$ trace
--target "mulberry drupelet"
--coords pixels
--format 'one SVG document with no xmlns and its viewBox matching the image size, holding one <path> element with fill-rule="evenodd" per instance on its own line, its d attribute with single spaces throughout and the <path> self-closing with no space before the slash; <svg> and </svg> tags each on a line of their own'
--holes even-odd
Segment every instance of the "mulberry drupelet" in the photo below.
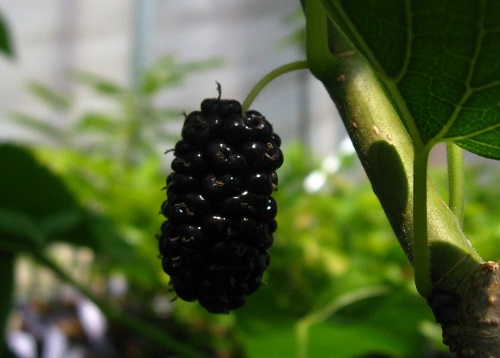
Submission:
<svg viewBox="0 0 500 358">
<path fill-rule="evenodd" d="M 197 301 L 211 313 L 226 313 L 243 305 L 246 296 L 252 293 L 260 286 L 263 274 L 269 265 L 270 258 L 267 252 L 273 241 L 273 234 L 277 227 L 275 219 L 277 208 L 275 200 L 269 195 L 277 189 L 278 177 L 275 171 L 283 164 L 280 137 L 274 133 L 272 126 L 259 112 L 252 110 L 245 113 L 239 101 L 220 99 L 220 88 L 219 98 L 205 99 L 201 104 L 201 111 L 194 111 L 187 115 L 182 130 L 182 139 L 177 142 L 171 167 L 173 171 L 166 179 L 167 200 L 162 203 L 161 210 L 166 219 L 158 236 L 163 269 L 170 277 L 170 282 L 178 297 L 187 301 Z"/>
</svg>

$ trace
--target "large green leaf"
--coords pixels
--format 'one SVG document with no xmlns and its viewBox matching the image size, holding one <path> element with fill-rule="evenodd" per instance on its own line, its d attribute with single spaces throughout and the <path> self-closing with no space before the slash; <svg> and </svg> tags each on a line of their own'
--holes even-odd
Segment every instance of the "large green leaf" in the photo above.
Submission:
<svg viewBox="0 0 500 358">
<path fill-rule="evenodd" d="M 500 2 L 495 0 L 420 1 L 380 0 L 321 0 L 330 17 L 353 44 L 369 61 L 391 93 L 394 102 L 406 116 L 406 121 L 413 122 L 423 143 L 431 145 L 440 141 L 453 141 L 472 152 L 485 157 L 500 159 Z"/>
<path fill-rule="evenodd" d="M 0 175 L 0 240 L 5 241 L 6 245 L 12 243 L 21 244 L 20 249 L 30 249 L 29 244 L 32 244 L 31 249 L 40 248 L 40 244 L 45 244 L 56 241 L 64 241 L 75 244 L 97 248 L 97 238 L 90 224 L 89 215 L 79 204 L 60 178 L 39 163 L 27 149 L 8 144 L 1 144 L 0 149 L 0 168 L 2 175 Z"/>
</svg>

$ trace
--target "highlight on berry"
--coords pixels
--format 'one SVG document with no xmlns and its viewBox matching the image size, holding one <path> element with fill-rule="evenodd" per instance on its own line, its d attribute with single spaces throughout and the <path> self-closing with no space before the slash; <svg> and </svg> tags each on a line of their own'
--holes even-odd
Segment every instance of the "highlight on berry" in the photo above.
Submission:
<svg viewBox="0 0 500 358">
<path fill-rule="evenodd" d="M 276 171 L 283 163 L 280 137 L 273 131 L 273 127 L 261 113 L 253 110 L 243 112 L 240 101 L 221 99 L 221 87 L 217 82 L 218 98 L 206 99 L 201 102 L 201 108 L 186 115 L 182 130 L 182 139 L 177 142 L 174 149 L 174 158 L 171 164 L 172 173 L 166 179 L 166 198 L 161 207 L 161 212 L 166 218 L 161 227 L 161 233 L 157 235 L 163 270 L 170 276 L 170 284 L 178 297 L 186 301 L 197 301 L 211 313 L 227 313 L 244 305 L 246 296 L 256 291 L 261 284 L 263 275 L 271 261 L 267 251 L 273 242 L 273 234 L 277 228 L 276 215 L 278 206 L 270 194 L 278 188 L 278 178 Z"/>
</svg>

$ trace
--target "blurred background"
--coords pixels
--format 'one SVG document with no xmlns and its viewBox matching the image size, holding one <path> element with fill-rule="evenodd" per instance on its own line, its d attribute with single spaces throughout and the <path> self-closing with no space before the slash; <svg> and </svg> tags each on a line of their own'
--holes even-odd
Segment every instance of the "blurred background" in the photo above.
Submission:
<svg viewBox="0 0 500 358">
<path fill-rule="evenodd" d="M 237 1 L 223 0 L 215 2 L 203 0 L 177 1 L 134 1 L 110 0 L 104 4 L 98 1 L 70 1 L 52 0 L 44 3 L 22 0 L 14 2 L 2 1 L 2 9 L 12 30 L 17 58 L 13 63 L 1 62 L 2 79 L 10 84 L 1 95 L 2 111 L 23 108 L 41 110 L 42 103 L 36 103 L 26 90 L 26 82 L 33 80 L 40 81 L 72 98 L 76 110 L 91 108 L 105 108 L 109 104 L 75 80 L 75 71 L 89 72 L 121 85 L 134 86 L 138 83 L 141 70 L 151 66 L 165 56 L 173 56 L 180 64 L 198 60 L 213 64 L 209 71 L 201 71 L 186 77 L 182 84 L 165 93 L 158 94 L 157 103 L 187 111 L 198 109 L 199 99 L 217 96 L 215 81 L 222 83 L 223 97 L 243 99 L 255 83 L 268 72 L 282 64 L 305 58 L 301 38 L 304 21 L 299 2 L 294 0 L 262 1 Z M 322 154 L 330 154 L 335 148 L 334 144 L 341 134 L 331 118 L 337 114 L 320 84 L 303 70 L 277 79 L 258 97 L 254 105 L 271 118 L 277 130 L 285 139 L 300 138 Z M 2 124 L 0 128 L 2 137 L 18 134 L 18 130 Z M 317 135 L 325 136 L 319 141 Z M 310 128 L 315 128 L 314 136 Z"/>
<path fill-rule="evenodd" d="M 293 72 L 274 80 L 257 98 L 252 107 L 264 113 L 282 138 L 286 161 L 279 173 L 281 189 L 274 195 L 280 208 L 277 219 L 280 224 L 271 253 L 271 263 L 262 286 L 240 310 L 225 316 L 212 316 L 197 305 L 176 300 L 162 271 L 155 236 L 163 219 L 157 213 L 166 195 L 161 189 L 170 170 L 171 154 L 163 155 L 179 138 L 184 113 L 197 109 L 204 98 L 217 96 L 216 81 L 222 84 L 222 97 L 243 100 L 255 83 L 271 70 L 287 62 L 304 59 L 303 34 L 304 21 L 298 1 L 191 0 L 187 1 L 76 0 L 18 1 L 0 0 L 0 13 L 12 40 L 13 54 L 0 59 L 0 114 L 1 206 L 24 215 L 25 228 L 36 224 L 36 235 L 13 224 L 0 249 L 1 256 L 8 240 L 18 240 L 11 269 L 0 268 L 4 280 L 14 273 L 12 310 L 8 310 L 6 344 L 13 357 L 407 357 L 449 357 L 429 308 L 415 291 L 412 270 L 395 238 L 353 152 L 337 113 L 324 88 L 306 71 Z M 500 236 L 499 210 L 500 192 L 491 190 L 500 179 L 499 164 L 467 155 L 467 198 L 465 230 L 484 259 L 496 259 L 500 251 L 494 240 Z M 433 152 L 433 177 L 446 198 L 445 156 L 441 147 Z M 0 230 L 19 218 L 0 210 Z M 0 294 L 10 297 L 8 284 Z"/>
</svg>

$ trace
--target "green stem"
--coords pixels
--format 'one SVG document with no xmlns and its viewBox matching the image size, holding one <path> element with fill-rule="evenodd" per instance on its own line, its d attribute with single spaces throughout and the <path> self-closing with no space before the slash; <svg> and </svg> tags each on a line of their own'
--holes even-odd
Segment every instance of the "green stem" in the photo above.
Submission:
<svg viewBox="0 0 500 358">
<path fill-rule="evenodd" d="M 319 0 L 307 0 L 306 3 L 305 13 L 306 17 L 306 53 L 311 73 L 319 79 L 327 77 L 332 68 L 337 62 L 336 58 L 331 53 L 328 47 L 327 15 Z"/>
<path fill-rule="evenodd" d="M 449 206 L 459 222 L 462 226 L 464 214 L 464 187 L 465 181 L 464 176 L 463 149 L 452 143 L 447 143 L 448 176 L 449 192 Z"/>
<path fill-rule="evenodd" d="M 312 325 L 325 321 L 341 309 L 355 303 L 372 297 L 389 294 L 390 290 L 386 287 L 382 286 L 376 286 L 372 287 L 365 287 L 342 295 L 337 297 L 329 303 L 320 309 L 302 318 L 296 325 L 297 341 L 298 343 L 297 358 L 306 358 L 308 355 L 308 333 Z"/>
<path fill-rule="evenodd" d="M 147 114 L 145 109 L 148 105 L 145 97 L 141 92 L 140 88 L 134 88 L 134 91 L 129 94 L 130 97 L 125 99 L 124 105 L 125 109 L 124 117 L 125 121 L 124 126 L 124 144 L 122 160 L 121 164 L 119 168 L 120 172 L 119 175 L 122 175 L 126 171 L 133 168 L 135 163 L 134 160 L 134 156 L 141 144 L 140 141 L 141 138 L 142 122 L 147 122 L 146 118 Z"/>
<path fill-rule="evenodd" d="M 310 326 L 308 321 L 300 321 L 296 324 L 295 329 L 297 337 L 297 343 L 298 347 L 297 352 L 297 358 L 307 358 L 308 356 L 308 348 L 309 334 L 308 334 Z"/>
<path fill-rule="evenodd" d="M 413 189 L 414 193 L 413 210 L 414 251 L 414 260 L 415 282 L 417 290 L 421 296 L 428 297 L 432 291 L 430 268 L 430 262 L 428 236 L 427 198 L 427 171 L 429 152 L 428 148 L 421 148 L 421 150 L 416 150 L 414 157 L 414 185 Z"/>
<path fill-rule="evenodd" d="M 111 307 L 96 297 L 85 287 L 76 281 L 67 273 L 53 260 L 44 253 L 37 253 L 32 255 L 33 259 L 51 270 L 62 280 L 76 288 L 80 293 L 94 302 L 109 320 L 124 326 L 133 331 L 137 334 L 160 347 L 170 351 L 183 357 L 207 357 L 206 355 L 190 346 L 186 344 L 177 341 L 171 336 L 166 334 L 155 327 L 129 315 L 125 315 L 117 309 Z"/>
<path fill-rule="evenodd" d="M 300 322 L 303 324 L 311 325 L 317 323 L 325 321 L 341 309 L 359 301 L 372 297 L 384 295 L 390 292 L 389 288 L 384 286 L 374 286 L 372 287 L 363 287 L 353 291 L 349 292 L 337 297 L 322 308 L 302 318 Z"/>
<path fill-rule="evenodd" d="M 395 108 L 394 103 L 386 91 L 388 87 L 381 83 L 382 79 L 375 74 L 364 58 L 349 45 L 349 41 L 337 27 L 328 25 L 325 11 L 321 5 L 329 6 L 329 16 L 337 11 L 330 1 L 306 0 L 305 4 L 306 22 L 307 58 L 311 72 L 324 84 L 337 108 L 373 188 L 399 241 L 409 260 L 415 265 L 417 286 L 422 296 L 428 296 L 432 287 L 455 293 L 469 272 L 477 267 L 483 261 L 466 238 L 456 219 L 433 186 L 427 183 L 427 163 L 429 147 L 425 147 L 414 128 L 410 137 L 400 115 L 408 116 L 407 121 L 411 124 L 411 117 L 408 111 Z M 435 258 L 430 268 L 429 258 Z"/>
<path fill-rule="evenodd" d="M 308 64 L 306 60 L 300 60 L 302 61 L 297 61 L 283 65 L 273 70 L 263 77 L 252 89 L 247 96 L 242 105 L 244 112 L 248 111 L 252 103 L 257 96 L 262 90 L 265 86 L 273 80 L 278 77 L 289 72 L 302 69 L 308 69 Z"/>
</svg>

